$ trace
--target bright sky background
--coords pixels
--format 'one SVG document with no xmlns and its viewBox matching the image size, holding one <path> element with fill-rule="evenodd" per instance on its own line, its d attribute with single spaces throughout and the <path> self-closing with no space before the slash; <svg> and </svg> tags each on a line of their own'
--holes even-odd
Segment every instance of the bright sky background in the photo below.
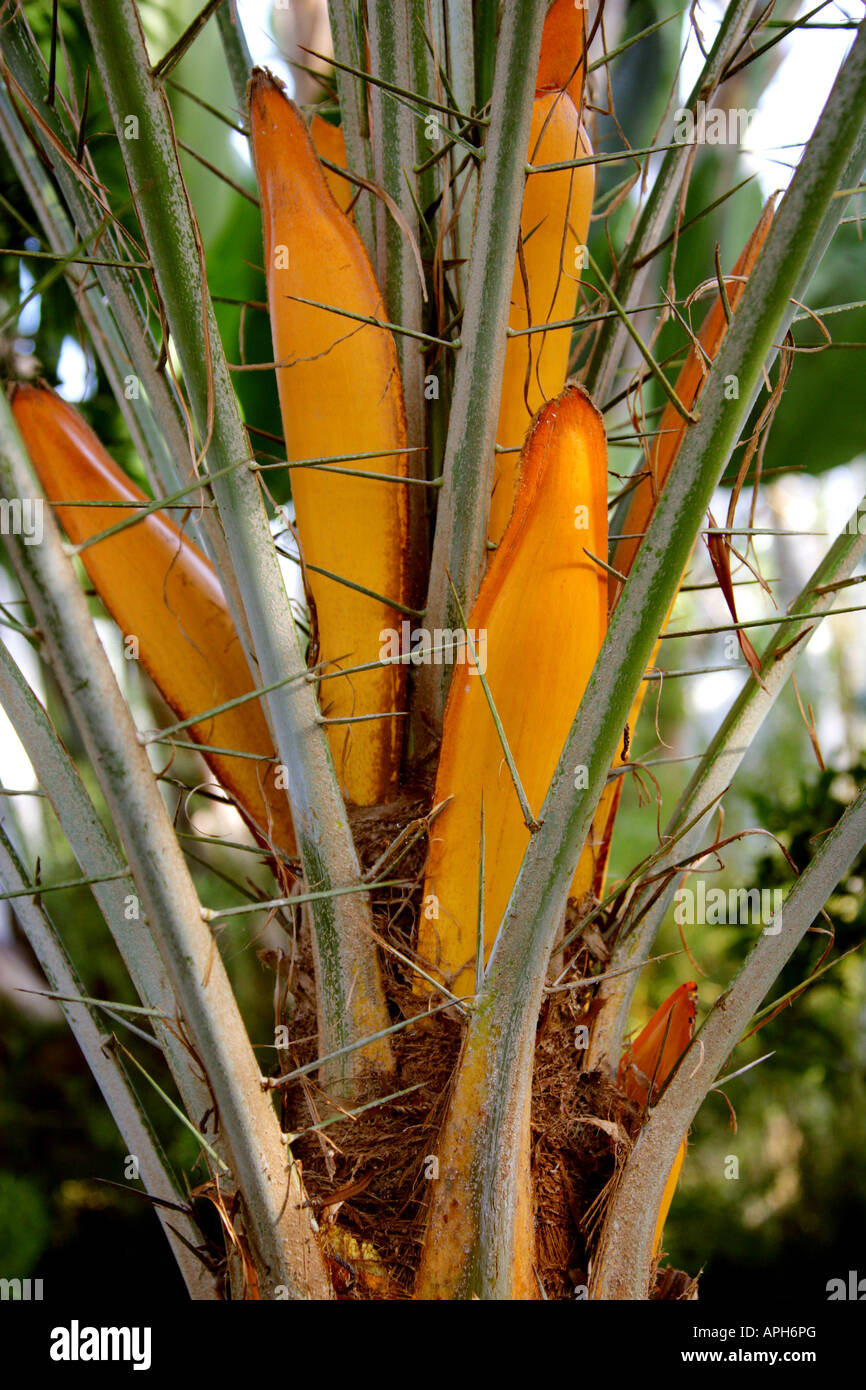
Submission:
<svg viewBox="0 0 866 1390">
<path fill-rule="evenodd" d="M 274 6 L 272 0 L 237 0 L 238 11 L 254 63 L 267 66 L 291 86 L 292 82 L 290 67 L 281 56 L 274 41 L 270 20 Z"/>
<path fill-rule="evenodd" d="M 851 29 L 823 29 L 797 30 L 778 46 L 785 56 L 764 92 L 745 145 L 754 151 L 752 160 L 765 194 L 787 186 L 800 153 L 795 143 L 809 140 L 840 65 L 854 37 Z M 683 17 L 683 38 L 690 38 L 681 71 L 680 97 L 686 99 L 699 75 L 704 60 L 687 13 Z M 714 41 L 725 5 L 713 0 L 700 0 L 698 20 L 707 50 Z M 830 24 L 862 19 L 863 5 L 851 0 L 849 4 L 830 3 L 809 22 Z M 816 7 L 817 0 L 800 5 L 798 13 L 804 15 Z M 776 5 L 782 18 L 791 16 L 790 6 Z M 765 31 L 759 42 L 766 42 L 770 31 Z"/>
</svg>

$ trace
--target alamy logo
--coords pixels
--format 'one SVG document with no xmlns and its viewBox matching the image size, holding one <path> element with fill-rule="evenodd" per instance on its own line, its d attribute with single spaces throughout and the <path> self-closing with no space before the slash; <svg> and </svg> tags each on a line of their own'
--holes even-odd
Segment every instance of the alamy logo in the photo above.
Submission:
<svg viewBox="0 0 866 1390">
<path fill-rule="evenodd" d="M 10 1300 L 17 1301 L 41 1301 L 43 1297 L 43 1279 L 0 1278 L 0 1301 Z"/>
<path fill-rule="evenodd" d="M 757 113 L 757 109 L 716 107 L 708 107 L 704 99 L 697 101 L 695 112 L 688 108 L 679 108 L 674 114 L 673 142 L 679 144 L 741 145 L 745 139 L 751 122 Z"/>
<path fill-rule="evenodd" d="M 73 1320 L 68 1327 L 55 1327 L 51 1333 L 50 1358 L 55 1361 L 132 1361 L 134 1370 L 148 1370 L 151 1364 L 151 1328 L 109 1327 L 80 1326 L 78 1320 Z"/>
<path fill-rule="evenodd" d="M 859 1278 L 857 1271 L 851 1270 L 848 1273 L 847 1281 L 842 1278 L 837 1278 L 829 1280 L 826 1286 L 829 1301 L 866 1301 L 866 1278 Z"/>
<path fill-rule="evenodd" d="M 379 632 L 379 659 L 383 661 L 402 661 L 416 665 L 466 664 L 471 674 L 487 674 L 487 629 L 438 629 L 412 628 L 409 622 L 404 620 L 399 631 L 393 627 Z"/>
<path fill-rule="evenodd" d="M 704 881 L 699 879 L 696 888 L 683 887 L 675 892 L 674 920 L 679 925 L 761 924 L 764 935 L 778 935 L 782 927 L 783 893 L 781 889 L 736 889 L 706 888 Z"/>
<path fill-rule="evenodd" d="M 41 544 L 43 537 L 43 501 L 42 497 L 32 498 L 14 498 L 0 498 L 0 535 L 22 535 L 26 545 Z"/>
</svg>

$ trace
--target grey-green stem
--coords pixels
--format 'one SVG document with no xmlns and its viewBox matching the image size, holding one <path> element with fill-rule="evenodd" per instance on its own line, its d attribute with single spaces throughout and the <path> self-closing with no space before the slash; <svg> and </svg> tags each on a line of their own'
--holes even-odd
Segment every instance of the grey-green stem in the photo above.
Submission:
<svg viewBox="0 0 866 1390">
<path fill-rule="evenodd" d="M 431 630 L 458 630 L 460 625 L 451 585 L 469 614 L 486 565 L 490 487 L 513 273 L 525 181 L 525 158 L 530 132 L 535 81 L 545 9 L 533 0 L 514 0 L 503 11 L 491 109 L 468 274 L 461 347 L 457 360 L 426 606 L 426 626 Z M 452 666 L 447 662 L 421 667 L 415 693 L 421 709 L 434 727 L 440 725 Z"/>
<path fill-rule="evenodd" d="M 83 11 L 176 350 L 198 431 L 214 473 L 251 455 L 227 366 L 206 282 L 200 237 L 181 173 L 168 103 L 152 76 L 134 0 L 118 0 L 109 9 L 99 0 L 83 0 Z M 285 774 L 305 876 L 313 891 L 347 886 L 360 878 L 357 856 L 312 687 L 297 681 L 267 695 L 266 706 Z M 212 484 L 249 626 L 262 685 L 276 685 L 304 673 L 303 657 L 271 534 L 259 481 L 254 472 L 241 468 L 224 473 Z M 389 1024 L 371 926 L 370 899 L 358 894 L 318 901 L 312 906 L 322 1052 L 331 1053 Z M 340 1087 L 371 1062 L 387 1070 L 391 1065 L 391 1049 L 383 1042 L 371 1053 L 347 1053 L 329 1082 Z M 131 115 L 136 119 L 135 138 L 126 138 Z"/>
</svg>

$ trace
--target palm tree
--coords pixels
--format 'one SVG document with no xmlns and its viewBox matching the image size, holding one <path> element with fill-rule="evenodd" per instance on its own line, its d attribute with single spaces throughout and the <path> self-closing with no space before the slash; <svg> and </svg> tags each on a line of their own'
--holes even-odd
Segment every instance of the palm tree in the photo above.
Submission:
<svg viewBox="0 0 866 1390">
<path fill-rule="evenodd" d="M 795 24 L 731 0 L 683 111 L 662 113 L 649 147 L 632 149 L 606 112 L 612 84 L 667 21 L 611 42 L 623 16 L 565 2 L 331 0 L 332 57 L 313 122 L 250 60 L 232 0 L 210 2 L 158 62 L 151 61 L 136 0 L 81 0 L 92 62 L 79 82 L 51 24 L 37 41 L 21 5 L 3 6 L 0 130 L 43 254 L 35 291 L 65 276 L 91 349 L 123 415 L 149 495 L 109 458 L 87 424 L 43 385 L 17 385 L 0 408 L 4 534 L 24 605 L 8 621 L 50 669 L 75 746 L 73 758 L 6 646 L 0 646 L 0 696 L 127 970 L 140 1004 L 88 996 L 28 857 L 0 827 L 1 884 L 102 1090 L 193 1298 L 526 1298 L 690 1296 L 694 1281 L 659 1273 L 661 1229 L 694 1118 L 778 977 L 866 840 L 866 792 L 852 798 L 693 1035 L 694 985 L 684 981 L 632 1046 L 625 1042 L 632 1000 L 678 886 L 718 840 L 714 819 L 738 767 L 812 636 L 863 558 L 866 528 L 849 517 L 761 652 L 736 615 L 736 497 L 759 476 L 767 427 L 797 370 L 787 333 L 863 175 L 866 35 L 858 29 L 786 192 L 764 210 L 734 269 L 705 268 L 710 306 L 697 334 L 690 326 L 691 299 L 657 268 L 686 230 L 686 193 L 715 130 L 731 132 L 738 84 Z M 604 870 L 637 719 L 671 607 L 702 536 L 743 657 L 743 687 L 705 748 L 653 851 L 607 889 Z M 223 116 L 250 138 L 258 182 L 273 361 L 232 365 L 173 123 L 174 69 L 206 25 L 217 24 L 236 105 Z M 201 869 L 165 793 L 202 780 L 201 755 L 248 827 L 224 856 L 243 904 L 219 908 L 223 868 Z M 260 912 L 277 1008 L 271 1053 L 255 1052 L 218 941 L 228 920 Z M 142 731 L 101 647 L 80 566 L 168 706 L 167 728 Z M 193 1194 L 171 1171 L 149 1112 L 166 1104 L 195 1139 L 206 1175 Z M 277 378 L 284 430 L 275 444 L 243 408 L 242 368 L 259 365 Z M 205 1240 L 192 1196 L 209 1198 L 221 1217 L 224 1248 Z M 726 186 L 697 213 L 712 218 L 738 192 L 727 148 L 717 153 Z M 706 514 L 733 459 L 734 497 L 724 527 Z M 608 474 L 607 449 L 628 450 L 629 480 Z M 301 581 L 290 596 L 279 559 L 293 551 Z M 238 263 L 236 297 L 261 313 Z M 90 113 L 97 105 L 113 135 L 97 139 Z M 238 882 L 255 846 L 257 876 Z"/>
</svg>

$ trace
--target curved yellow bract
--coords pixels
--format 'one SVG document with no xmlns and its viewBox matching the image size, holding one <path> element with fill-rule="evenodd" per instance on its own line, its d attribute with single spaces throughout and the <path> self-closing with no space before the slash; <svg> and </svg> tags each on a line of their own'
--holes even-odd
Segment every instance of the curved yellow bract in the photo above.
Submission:
<svg viewBox="0 0 866 1390">
<path fill-rule="evenodd" d="M 537 816 L 604 635 L 606 576 L 586 553 L 607 554 L 606 442 L 600 415 L 583 391 L 571 386 L 541 410 L 525 443 L 517 500 L 506 533 L 490 563 L 468 623 L 486 667 L 486 679 L 532 812 Z M 434 803 L 452 799 L 432 825 L 418 952 L 458 995 L 474 992 L 482 800 L 484 812 L 485 854 L 484 892 L 485 956 L 489 953 L 530 836 L 480 678 L 469 661 L 456 667 L 446 707 Z"/>
<path fill-rule="evenodd" d="M 137 637 L 139 659 L 179 721 L 249 693 L 255 685 L 214 569 L 203 553 L 164 515 L 152 512 L 143 521 L 85 549 L 80 558 L 99 597 L 125 636 Z M 49 502 L 102 501 L 142 503 L 148 500 L 112 460 L 88 425 L 74 409 L 48 388 L 20 384 L 14 390 L 11 409 Z M 207 763 L 258 835 L 291 856 L 297 852 L 286 792 L 275 784 L 275 749 L 259 699 L 192 726 L 182 737 L 259 758 L 204 752 Z M 57 506 L 57 518 L 70 540 L 77 544 L 134 515 L 135 509 Z"/>
<path fill-rule="evenodd" d="M 337 206 L 327 184 L 302 116 L 271 75 L 256 69 L 250 84 L 251 139 L 261 196 L 267 281 L 277 378 L 288 461 L 346 458 L 346 469 L 402 477 L 407 475 L 405 416 L 396 352 L 391 332 L 362 321 L 388 319 L 368 258 L 353 224 Z M 406 486 L 310 468 L 294 468 L 291 477 L 297 524 L 317 621 L 319 662 L 328 671 L 378 661 L 403 618 L 396 605 L 409 604 Z M 404 721 L 388 716 L 404 708 L 406 667 L 394 665 L 327 680 L 321 686 L 322 713 L 337 720 L 382 715 L 359 723 L 331 725 L 328 732 L 338 776 L 348 798 L 359 805 L 379 804 L 396 795 Z M 346 457 L 372 451 L 380 456 L 362 461 Z"/>
</svg>

